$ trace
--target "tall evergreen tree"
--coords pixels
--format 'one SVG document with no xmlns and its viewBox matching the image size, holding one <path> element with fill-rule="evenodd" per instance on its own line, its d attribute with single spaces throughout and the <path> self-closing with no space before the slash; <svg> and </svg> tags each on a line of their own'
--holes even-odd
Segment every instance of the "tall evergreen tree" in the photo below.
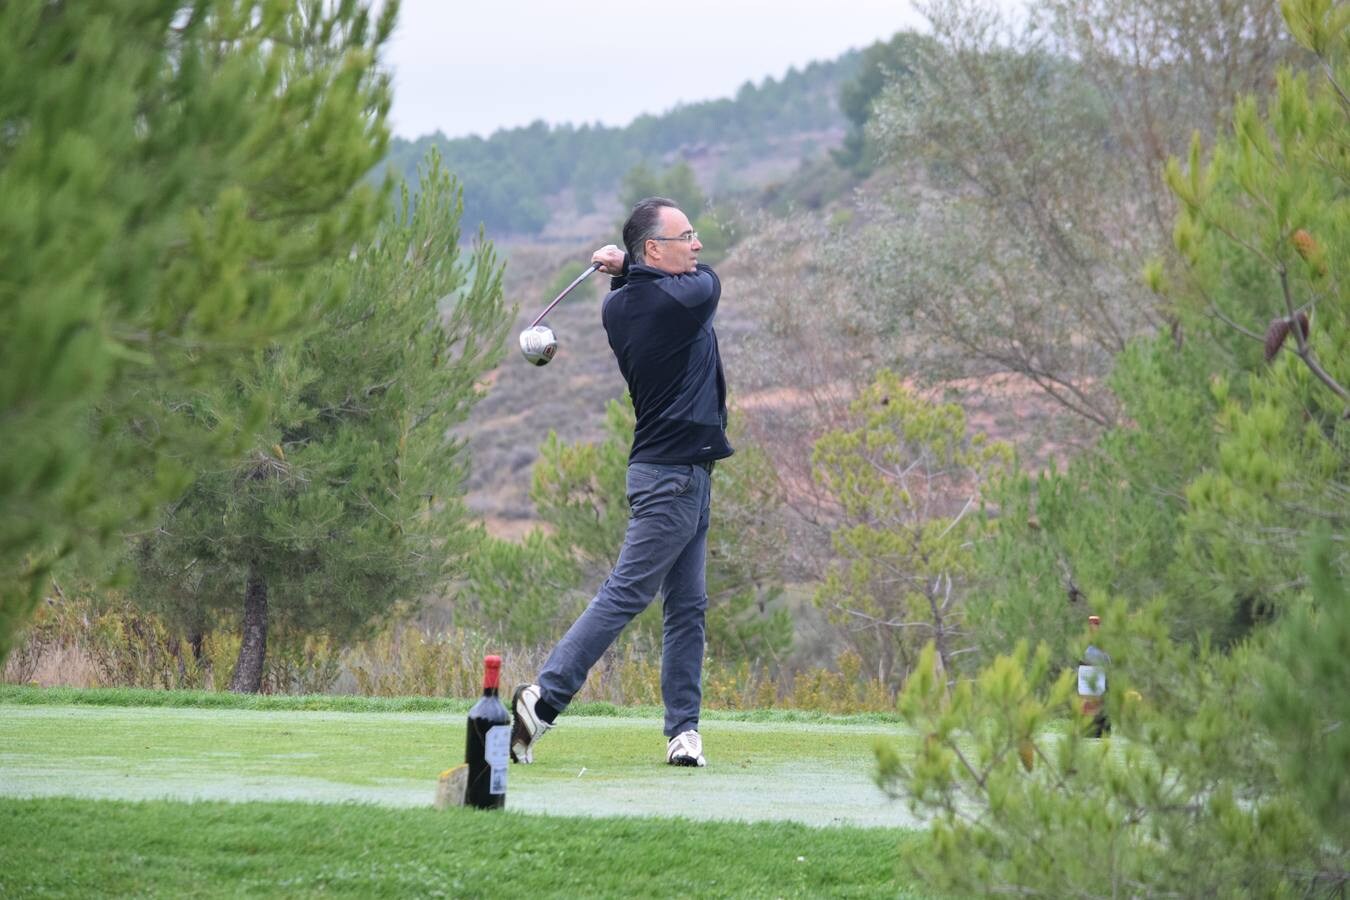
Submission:
<svg viewBox="0 0 1350 900">
<path fill-rule="evenodd" d="M 619 198 L 625 216 L 637 202 L 647 197 L 662 196 L 671 199 L 692 218 L 696 219 L 705 210 L 707 199 L 698 183 L 692 168 L 687 162 L 680 162 L 661 172 L 656 172 L 641 163 L 626 172 L 623 178 Z"/>
<path fill-rule="evenodd" d="M 1350 835 L 1347 822 L 1350 609 L 1346 608 L 1349 459 L 1350 319 L 1341 275 L 1349 259 L 1344 163 L 1350 143 L 1350 7 L 1342 0 L 1284 0 L 1281 8 L 1294 38 L 1321 62 L 1317 76 L 1283 71 L 1263 113 L 1253 100 L 1237 104 L 1233 128 L 1204 160 L 1198 144 L 1188 164 L 1172 164 L 1168 181 L 1181 203 L 1175 240 L 1186 264 L 1170 286 L 1157 267 L 1150 276 L 1176 308 L 1181 335 L 1136 341 L 1119 361 L 1115 381 L 1130 423 L 1108 431 L 1095 458 L 1037 482 L 1012 484 L 1001 496 L 1000 541 L 986 568 L 983 616 L 1004 634 L 1044 641 L 1033 656 L 1026 640 L 949 694 L 932 675 L 932 647 L 900 700 L 904 715 L 927 738 L 912 761 L 881 750 L 881 782 L 934 814 L 935 861 L 925 879 L 955 893 L 1140 896 L 1340 896 L 1350 882 Z M 1111 742 L 1095 742 L 1045 725 L 1074 711 L 1070 665 L 1091 639 L 1109 654 L 1106 706 L 1114 727 Z M 1103 617 L 1100 636 L 1081 628 L 1088 606 Z"/>
<path fill-rule="evenodd" d="M 987 648 L 1008 647 L 1030 622 L 1059 650 L 1082 623 L 1084 597 L 1121 596 L 1139 606 L 1165 593 L 1172 627 L 1179 637 L 1208 633 L 1229 644 L 1284 608 L 1306 581 L 1302 559 L 1307 540 L 1324 525 L 1343 530 L 1346 493 L 1350 321 L 1336 270 L 1345 260 L 1343 177 L 1333 163 L 1347 146 L 1347 127 L 1330 56 L 1321 85 L 1291 71 L 1282 72 L 1265 120 L 1251 97 L 1236 104 L 1232 131 L 1205 162 L 1197 137 L 1188 162 L 1172 161 L 1166 178 L 1181 204 L 1174 235 L 1185 265 L 1168 275 L 1159 262 L 1146 274 L 1171 311 L 1177 329 L 1133 343 L 1116 361 L 1111 383 L 1131 426 L 1107 431 L 1095 453 L 1075 461 L 1067 473 L 1011 484 L 999 499 L 1005 512 L 987 589 L 979 594 Z M 1350 570 L 1345 551 L 1332 554 L 1338 571 Z"/>
<path fill-rule="evenodd" d="M 839 91 L 839 105 L 850 126 L 842 146 L 831 153 L 839 165 L 867 174 L 875 164 L 875 148 L 869 146 L 865 129 L 872 117 L 874 101 L 889 87 L 912 76 L 928 38 L 911 31 L 901 31 L 886 41 L 877 41 L 862 52 L 860 71 L 851 79 L 842 84 Z"/>
<path fill-rule="evenodd" d="M 208 425 L 233 421 L 240 401 L 260 393 L 272 397 L 270 417 L 246 452 L 231 464 L 199 475 L 136 549 L 142 597 L 190 628 L 242 609 L 242 644 L 230 689 L 257 692 L 262 679 L 268 629 L 272 626 L 345 638 L 418 599 L 451 573 L 472 541 L 461 491 L 467 462 L 462 443 L 447 436 L 478 398 L 477 381 L 500 357 L 508 317 L 502 301 L 501 269 L 491 245 L 481 239 L 469 255 L 460 250 L 461 192 L 433 158 L 414 205 L 405 188 L 402 205 L 362 252 L 330 269 L 333 298 L 319 325 L 299 345 L 270 347 L 253 355 L 248 373 L 198 399 L 192 413 Z"/>
<path fill-rule="evenodd" d="M 370 234 L 383 198 L 362 179 L 385 152 L 389 83 L 376 58 L 392 30 L 398 3 L 390 0 L 375 21 L 364 3 L 272 0 L 124 0 L 112 4 L 17 0 L 0 4 L 0 446 L 0 661 L 46 585 L 56 563 L 79 550 L 101 546 L 183 487 L 193 471 L 234 453 L 258 420 L 259 405 L 242 405 L 231 427 L 202 431 L 147 401 L 167 390 L 214 384 L 254 349 L 293 331 L 312 317 L 324 289 L 314 272 Z"/>
</svg>

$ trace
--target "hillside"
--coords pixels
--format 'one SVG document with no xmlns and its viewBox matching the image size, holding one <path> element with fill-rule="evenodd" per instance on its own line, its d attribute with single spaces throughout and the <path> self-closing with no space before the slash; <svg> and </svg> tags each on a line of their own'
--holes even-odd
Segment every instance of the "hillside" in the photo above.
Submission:
<svg viewBox="0 0 1350 900">
<path fill-rule="evenodd" d="M 506 293 L 518 310 L 503 363 L 489 375 L 484 397 L 459 431 L 472 455 L 468 502 L 494 535 L 519 538 L 535 524 L 529 493 L 533 465 L 550 430 L 567 442 L 600 440 L 606 404 L 626 392 L 601 327 L 598 308 L 609 279 L 595 275 L 548 317 L 561 343 L 558 357 L 544 369 L 524 364 L 514 339 L 567 280 L 563 270 L 585 263 L 595 247 L 618 241 L 620 163 L 604 182 L 593 180 L 602 160 L 621 158 L 649 166 L 687 163 L 741 238 L 722 259 L 705 254 L 721 274 L 724 291 L 717 324 L 736 418 L 752 443 L 771 447 L 781 476 L 794 492 L 810 489 L 809 446 L 847 401 L 860 354 L 866 371 L 885 365 L 904 369 L 930 352 L 907 335 L 849 335 L 838 328 L 857 304 L 834 269 L 836 252 L 864 253 L 860 238 L 899 191 L 917 191 L 940 206 L 944 190 L 928 184 L 919 168 L 858 166 L 860 129 L 887 71 L 895 71 L 916 52 L 914 35 L 900 33 L 890 41 L 757 87 L 748 84 L 734 97 L 640 119 L 627 129 L 548 128 L 542 124 L 497 134 L 486 141 L 424 138 L 417 147 L 437 146 L 453 166 L 509 168 L 533 148 L 558 147 L 548 166 L 519 163 L 554 190 L 543 197 L 549 220 L 534 234 L 492 234 L 507 260 Z M 1008 372 L 994 378 L 935 376 L 927 380 L 934 397 L 960 401 L 978 430 L 1017 442 L 1035 467 L 1062 456 L 1074 439 L 1042 393 Z M 465 187 L 470 216 L 482 185 L 469 180 Z M 564 162 L 587 146 L 597 155 Z M 870 302 L 889 304 L 881 285 Z M 718 184 L 736 184 L 729 201 Z M 411 154 L 415 145 L 404 143 L 397 150 Z M 656 161 L 636 155 L 645 148 Z"/>
<path fill-rule="evenodd" d="M 588 232 L 574 224 L 578 219 L 611 223 L 619 213 L 615 199 L 621 176 L 638 164 L 658 169 L 683 160 L 693 166 L 705 190 L 716 199 L 761 188 L 793 171 L 802 160 L 820 156 L 843 142 L 848 121 L 838 102 L 842 86 L 856 75 L 862 64 L 863 52 L 851 51 L 834 60 L 812 63 L 800 70 L 792 69 L 782 78 L 744 84 L 733 97 L 680 106 L 659 115 L 644 115 L 625 127 L 535 123 L 526 127 L 498 131 L 489 137 L 447 138 L 439 133 L 414 140 L 395 139 L 378 175 L 390 170 L 415 185 L 418 166 L 434 148 L 465 186 L 466 222 L 482 222 L 493 238 L 541 238 L 561 241 L 583 239 Z"/>
<path fill-rule="evenodd" d="M 833 168 L 828 152 L 844 144 L 850 122 L 838 102 L 844 86 L 863 68 L 864 52 L 850 52 L 833 61 L 814 63 L 781 79 L 743 85 L 734 97 L 683 106 L 660 115 L 643 116 L 625 128 L 537 124 L 480 138 L 448 139 L 438 134 L 411 141 L 396 140 L 386 164 L 411 180 L 425 154 L 435 148 L 464 184 L 467 221 L 482 221 L 506 260 L 506 300 L 518 308 L 504 362 L 488 376 L 483 398 L 458 433 L 468 442 L 472 461 L 468 501 L 494 534 L 517 537 L 533 525 L 533 509 L 528 497 L 532 466 L 550 429 L 566 441 L 599 440 L 606 404 L 626 392 L 599 322 L 599 302 L 608 288 L 608 277 L 595 275 L 549 315 L 560 342 L 559 356 L 545 369 L 528 366 L 519 357 L 514 338 L 555 295 L 563 269 L 586 262 L 595 247 L 620 240 L 616 226 L 624 214 L 617 199 L 623 175 L 638 164 L 657 170 L 679 163 L 687 164 L 710 199 L 734 217 L 754 216 L 759 207 L 799 195 L 802 180 L 821 181 L 808 167 Z M 750 312 L 732 302 L 723 306 L 717 327 L 724 343 L 735 344 L 737 333 L 755 327 Z M 734 254 L 718 271 L 735 272 Z"/>
<path fill-rule="evenodd" d="M 564 265 L 587 260 L 594 248 L 619 239 L 612 233 L 600 232 L 587 243 L 507 244 L 506 295 L 518 308 L 504 359 L 487 379 L 485 396 L 458 432 L 468 444 L 472 465 L 466 501 L 495 536 L 517 538 L 537 524 L 529 493 L 532 468 L 550 429 L 565 441 L 601 441 L 606 404 L 627 391 L 599 320 L 599 303 L 610 286 L 606 275 L 593 275 L 550 313 L 547 322 L 559 339 L 559 354 L 548 366 L 536 368 L 522 360 L 515 338 L 552 299 L 552 286 Z M 762 311 L 775 303 L 763 278 L 765 263 L 761 239 L 738 245 L 716 269 L 722 280 L 722 301 L 717 316 L 717 329 L 733 404 L 732 414 L 759 440 L 795 433 L 810 397 L 783 378 L 782 371 L 792 360 L 766 367 L 755 355 L 763 333 Z M 941 383 L 934 397 L 961 403 L 976 430 L 1016 442 L 1034 466 L 1064 459 L 1069 437 L 1060 411 L 1026 380 L 1005 375 Z M 888 175 L 877 175 L 858 189 L 860 194 L 885 193 Z M 801 473 L 783 470 L 784 479 L 801 478 Z M 895 359 L 903 359 L 907 348 L 894 348 Z"/>
<path fill-rule="evenodd" d="M 597 237 L 589 246 L 518 245 L 507 247 L 506 290 L 508 301 L 519 306 L 504 360 L 489 376 L 485 395 L 459 433 L 467 440 L 472 462 L 468 501 L 495 534 L 517 536 L 528 528 L 533 512 L 528 497 L 532 467 L 539 447 L 550 430 L 556 430 L 565 441 L 598 439 L 606 403 L 626 391 L 599 323 L 599 300 L 608 288 L 608 277 L 594 274 L 550 314 L 547 321 L 559 339 L 559 354 L 547 367 L 535 368 L 523 360 L 516 345 L 516 336 L 547 304 L 555 274 L 569 262 L 586 261 L 595 247 L 616 237 Z"/>
</svg>

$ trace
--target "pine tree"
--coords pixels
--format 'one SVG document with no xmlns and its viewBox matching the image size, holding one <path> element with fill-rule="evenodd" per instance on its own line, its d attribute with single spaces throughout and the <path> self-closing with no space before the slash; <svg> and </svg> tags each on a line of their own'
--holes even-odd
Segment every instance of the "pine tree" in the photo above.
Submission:
<svg viewBox="0 0 1350 900">
<path fill-rule="evenodd" d="M 369 234 L 383 198 L 362 179 L 385 152 L 389 83 L 376 58 L 392 30 L 398 3 L 386 3 L 377 21 L 362 3 L 272 0 L 121 0 L 115 3 L 64 3 L 20 0 L 0 4 L 0 445 L 0 661 L 60 561 L 79 551 L 104 546 L 183 487 L 192 473 L 232 454 L 260 419 L 261 404 L 241 406 L 237 420 L 213 432 L 191 428 L 146 400 L 167 391 L 214 385 L 255 349 L 298 330 L 316 312 L 323 293 L 315 271 Z"/>
<path fill-rule="evenodd" d="M 639 200 L 653 196 L 661 196 L 674 200 L 693 220 L 703 213 L 708 201 L 698 183 L 692 168 L 688 163 L 683 161 L 661 172 L 655 172 L 640 163 L 624 174 L 619 198 L 622 207 L 626 210 L 631 209 Z"/>
<path fill-rule="evenodd" d="M 340 641 L 416 603 L 455 572 L 475 538 L 461 497 L 467 462 L 462 443 L 446 436 L 477 400 L 479 379 L 500 357 L 508 319 L 502 301 L 500 266 L 491 245 L 481 239 L 467 257 L 460 248 L 461 194 L 434 157 L 422 175 L 415 205 L 405 187 L 402 205 L 359 254 L 330 268 L 332 299 L 320 323 L 297 345 L 275 346 L 256 353 L 242 378 L 200 399 L 192 414 L 215 428 L 236 418 L 239 400 L 264 393 L 272 398 L 270 416 L 246 453 L 226 467 L 199 475 L 136 549 L 142 597 L 190 628 L 242 610 L 242 645 L 230 689 L 257 692 L 263 673 L 268 629 L 323 633 Z"/>
<path fill-rule="evenodd" d="M 1317 77 L 1283 72 L 1264 110 L 1250 99 L 1237 104 L 1232 132 L 1221 137 L 1206 161 L 1199 145 L 1168 173 L 1182 207 L 1175 234 L 1185 267 L 1170 274 L 1155 266 L 1148 277 L 1176 311 L 1179 334 L 1135 342 L 1118 361 L 1115 385 L 1131 422 L 1106 433 L 1095 459 L 1003 492 L 997 554 L 984 559 L 990 647 L 1001 634 L 1010 649 L 949 694 L 934 674 L 931 647 L 902 695 L 901 711 L 926 738 L 913 760 L 880 750 L 880 783 L 933 815 L 934 863 L 918 863 L 929 882 L 960 893 L 1132 896 L 1339 896 L 1350 882 L 1346 781 L 1350 682 L 1347 676 L 1347 482 L 1350 478 L 1350 428 L 1343 387 L 1350 382 L 1350 320 L 1340 276 L 1347 259 L 1344 161 L 1350 140 L 1349 6 L 1328 0 L 1284 0 L 1290 33 L 1322 63 Z M 1087 604 L 1104 619 L 1096 642 L 1111 658 L 1106 705 L 1114 728 L 1109 741 L 1088 741 L 1073 721 L 1073 685 L 1065 666 L 1090 639 L 1086 631 L 1063 624 L 1071 604 L 1080 624 Z"/>
<path fill-rule="evenodd" d="M 1341 98 L 1330 74 L 1320 84 L 1286 70 L 1263 120 L 1253 98 L 1236 103 L 1233 130 L 1205 162 L 1198 137 L 1187 162 L 1172 162 L 1166 175 L 1181 204 L 1174 237 L 1185 265 L 1175 272 L 1154 263 L 1145 276 L 1169 308 L 1175 330 L 1135 342 L 1117 359 L 1111 383 L 1131 426 L 1108 431 L 1095 452 L 1073 463 L 1067 472 L 1005 484 L 998 500 L 1004 512 L 978 619 L 991 623 L 982 643 L 1006 650 L 1030 625 L 1060 653 L 1082 623 L 1086 598 L 1119 596 L 1138 606 L 1165 592 L 1173 631 L 1180 637 L 1208 632 L 1224 643 L 1240 640 L 1259 621 L 1277 613 L 1306 580 L 1301 560 L 1307 541 L 1323 524 L 1344 524 L 1350 324 L 1336 271 L 1345 263 L 1343 179 L 1334 162 L 1349 138 Z M 1344 552 L 1335 563 L 1340 571 L 1350 567 Z"/>
<path fill-rule="evenodd" d="M 1198 137 L 1186 167 L 1173 160 L 1166 179 L 1182 203 L 1175 234 L 1187 264 L 1173 291 L 1192 317 L 1209 316 L 1213 324 L 1196 330 L 1201 340 L 1212 334 L 1229 345 L 1241 368 L 1218 369 L 1209 386 L 1216 405 L 1217 458 L 1187 487 L 1180 569 L 1206 576 L 1188 584 L 1190 592 L 1220 609 L 1234 596 L 1242 597 L 1247 618 L 1278 615 L 1289 586 L 1306 583 L 1300 556 L 1311 537 L 1328 527 L 1339 534 L 1350 517 L 1350 312 L 1342 274 L 1350 261 L 1344 156 L 1350 144 L 1350 54 L 1345 49 L 1347 6 L 1320 2 L 1286 2 L 1284 10 L 1294 37 L 1321 58 L 1321 74 L 1281 72 L 1263 115 L 1254 97 L 1241 100 L 1236 108 L 1232 135 L 1216 144 L 1210 160 L 1202 164 Z M 1350 571 L 1350 550 L 1342 549 L 1331 560 L 1336 572 Z"/>
<path fill-rule="evenodd" d="M 876 148 L 869 144 L 866 129 L 873 116 L 873 104 L 883 92 L 912 77 L 924 46 L 930 39 L 913 32 L 903 31 L 895 34 L 887 41 L 879 41 L 863 50 L 858 73 L 842 85 L 839 91 L 839 107 L 850 125 L 842 146 L 832 151 L 832 157 L 840 166 L 852 169 L 861 174 L 869 174 L 876 164 Z"/>
</svg>

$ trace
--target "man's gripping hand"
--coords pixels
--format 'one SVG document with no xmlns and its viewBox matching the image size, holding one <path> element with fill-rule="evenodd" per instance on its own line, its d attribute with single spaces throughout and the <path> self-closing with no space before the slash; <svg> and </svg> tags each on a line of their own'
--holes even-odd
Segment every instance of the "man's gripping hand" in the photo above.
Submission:
<svg viewBox="0 0 1350 900">
<path fill-rule="evenodd" d="M 592 263 L 600 263 L 600 271 L 613 276 L 622 276 L 624 269 L 625 252 L 615 245 L 611 244 L 598 249 L 592 256 Z"/>
</svg>

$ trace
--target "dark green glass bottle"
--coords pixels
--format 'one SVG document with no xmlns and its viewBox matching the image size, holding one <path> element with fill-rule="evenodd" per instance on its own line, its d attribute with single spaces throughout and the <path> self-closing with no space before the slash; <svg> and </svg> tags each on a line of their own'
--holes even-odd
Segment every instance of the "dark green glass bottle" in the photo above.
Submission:
<svg viewBox="0 0 1350 900">
<path fill-rule="evenodd" d="M 511 728 L 510 716 L 499 698 L 500 656 L 490 655 L 484 661 L 483 697 L 470 709 L 467 722 L 466 761 L 469 767 L 465 801 L 466 805 L 487 809 L 502 808 L 505 804 Z"/>
</svg>

